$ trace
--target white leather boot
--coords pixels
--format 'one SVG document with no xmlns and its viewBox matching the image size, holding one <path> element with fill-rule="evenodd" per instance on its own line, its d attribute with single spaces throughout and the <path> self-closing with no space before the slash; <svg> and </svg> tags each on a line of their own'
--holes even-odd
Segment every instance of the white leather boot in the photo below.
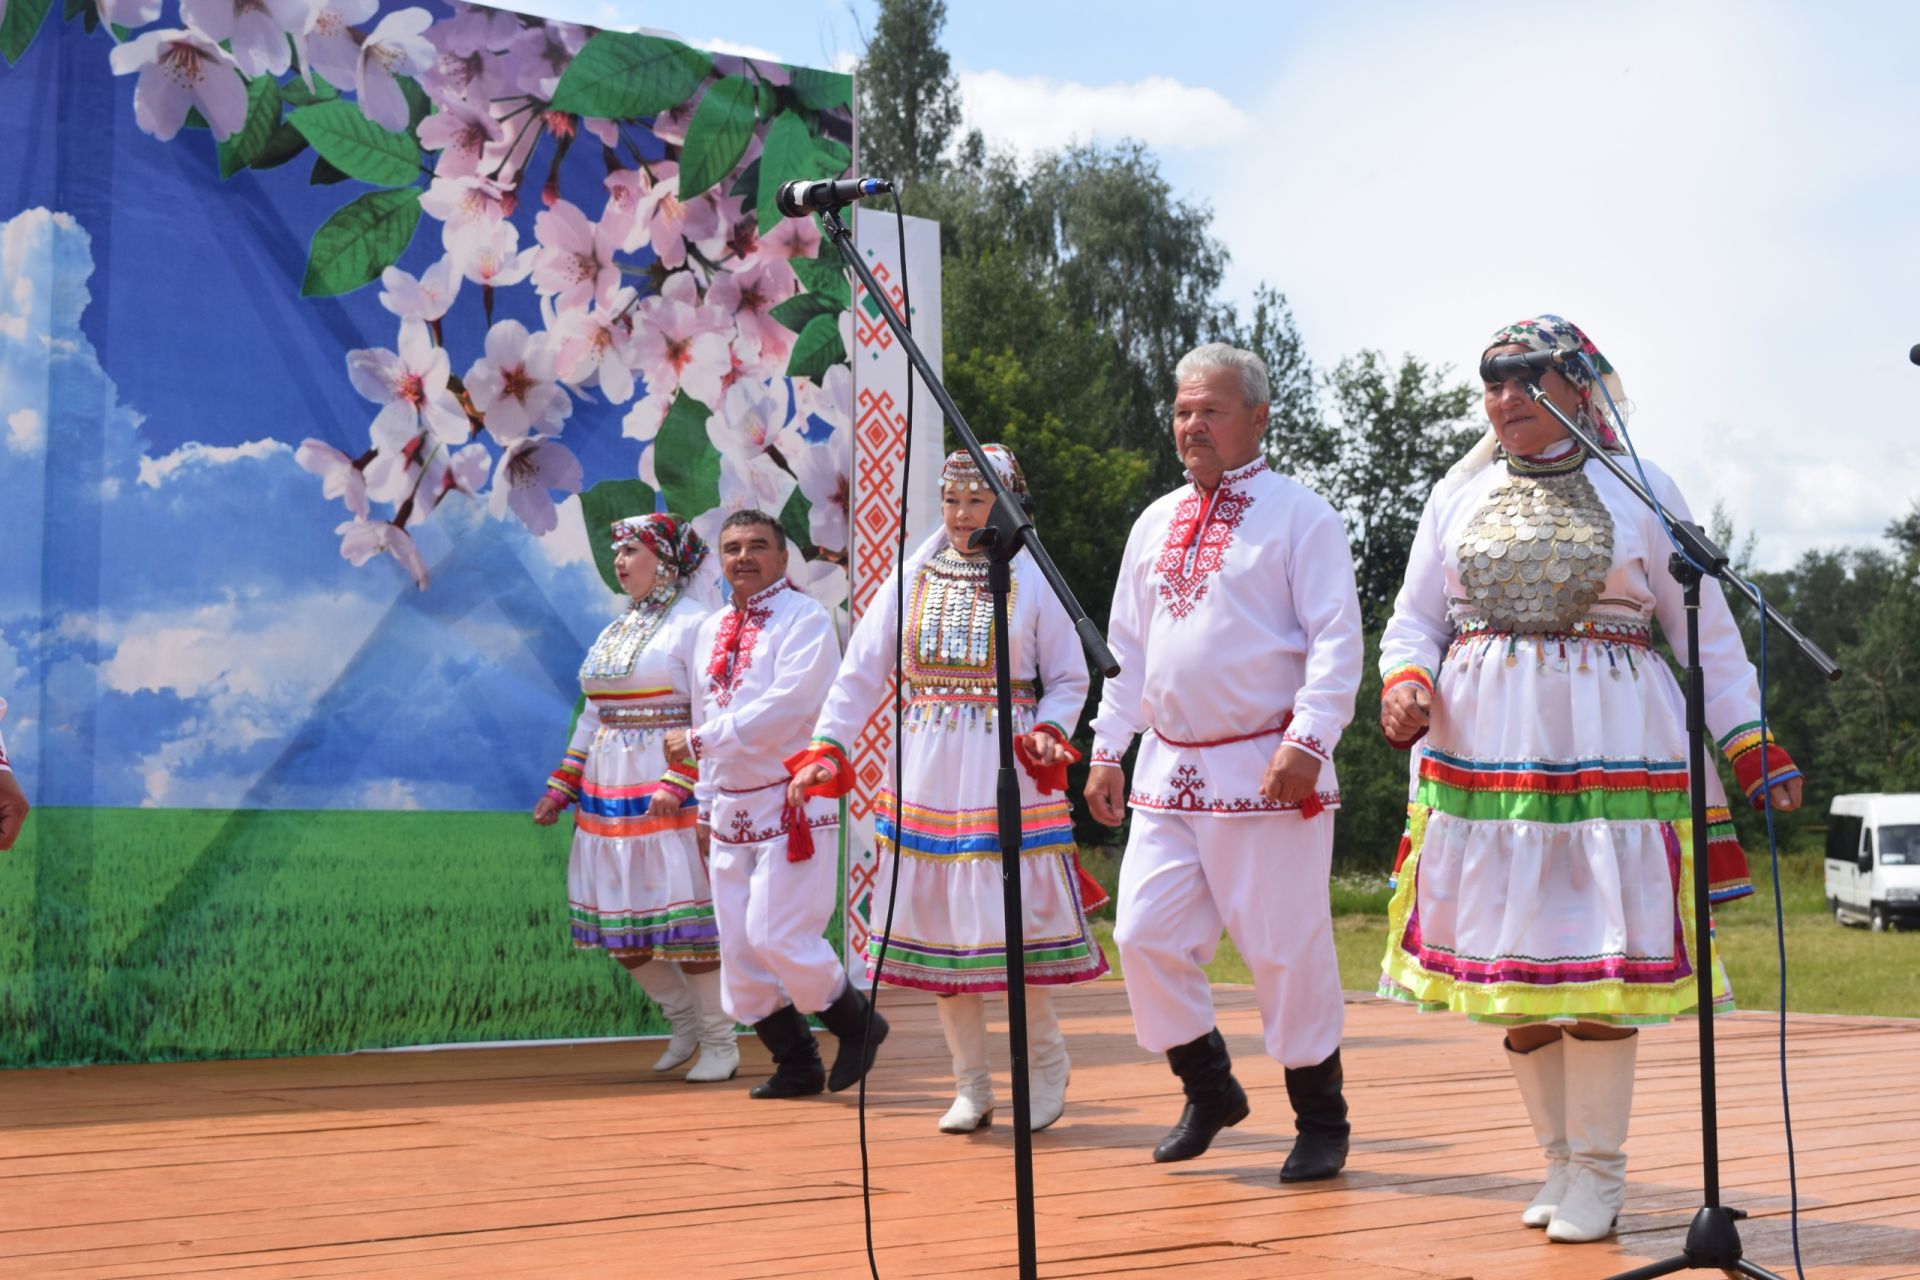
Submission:
<svg viewBox="0 0 1920 1280">
<path fill-rule="evenodd" d="M 721 976 L 718 967 L 702 973 L 683 973 L 683 978 L 693 998 L 700 1049 L 699 1059 L 685 1077 L 688 1082 L 721 1082 L 733 1078 L 740 1062 L 734 1020 L 724 1009 L 721 997 Z"/>
<path fill-rule="evenodd" d="M 1616 1040 L 1583 1040 L 1563 1036 L 1568 1143 L 1571 1151 L 1569 1184 L 1547 1228 L 1548 1238 L 1559 1243 L 1595 1242 L 1611 1234 L 1624 1201 L 1626 1156 L 1622 1150 L 1629 1125 L 1638 1035 Z"/>
<path fill-rule="evenodd" d="M 1045 1129 L 1057 1120 L 1063 1112 L 1070 1067 L 1066 1043 L 1055 1013 L 1050 988 L 1030 986 L 1026 990 L 1028 1033 L 1030 1127 L 1033 1133 Z"/>
<path fill-rule="evenodd" d="M 1567 1130 L 1563 1037 L 1524 1053 L 1506 1045 L 1506 1055 L 1547 1164 L 1547 1179 L 1520 1217 L 1524 1225 L 1541 1229 L 1548 1225 L 1565 1191 L 1570 1174 Z"/>
<path fill-rule="evenodd" d="M 936 1005 L 952 1059 L 957 1088 L 956 1099 L 938 1124 L 943 1133 L 967 1133 L 990 1124 L 994 1106 L 992 1081 L 988 1063 L 983 998 L 977 994 L 961 994 L 937 998 Z"/>
<path fill-rule="evenodd" d="M 665 1049 L 651 1068 L 656 1072 L 670 1071 L 690 1061 L 699 1046 L 699 1028 L 693 996 L 678 965 L 654 959 L 628 970 L 636 983 L 658 1006 L 670 1024 L 671 1036 Z"/>
</svg>

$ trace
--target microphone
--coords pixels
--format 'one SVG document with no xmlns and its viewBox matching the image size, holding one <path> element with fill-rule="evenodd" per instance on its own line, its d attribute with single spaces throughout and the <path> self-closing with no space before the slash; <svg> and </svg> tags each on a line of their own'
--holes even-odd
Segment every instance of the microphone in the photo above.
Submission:
<svg viewBox="0 0 1920 1280">
<path fill-rule="evenodd" d="M 1910 359 L 1915 365 L 1920 365 L 1920 345 L 1915 345 L 1910 351 Z"/>
<path fill-rule="evenodd" d="M 787 217 L 803 217 L 814 212 L 835 211 L 865 197 L 894 190 L 891 182 L 883 179 L 868 178 L 825 181 L 791 181 L 781 184 L 776 193 L 776 206 Z"/>
<path fill-rule="evenodd" d="M 1577 359 L 1577 353 L 1556 348 L 1544 351 L 1529 352 L 1522 355 L 1483 356 L 1479 369 L 1479 374 L 1483 382 L 1502 382 L 1512 379 L 1534 382 L 1546 370 Z"/>
</svg>

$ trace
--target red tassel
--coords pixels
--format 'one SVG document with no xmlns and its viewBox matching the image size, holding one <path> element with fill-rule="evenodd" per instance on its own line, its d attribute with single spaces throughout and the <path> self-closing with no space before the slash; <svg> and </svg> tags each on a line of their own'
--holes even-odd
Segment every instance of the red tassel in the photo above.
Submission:
<svg viewBox="0 0 1920 1280">
<path fill-rule="evenodd" d="M 789 806 L 783 811 L 787 827 L 787 860 L 792 863 L 810 860 L 815 852 L 805 808 Z"/>
<path fill-rule="evenodd" d="M 1299 811 L 1303 818 L 1312 819 L 1324 811 L 1325 806 L 1316 793 L 1311 793 L 1300 802 Z"/>
</svg>

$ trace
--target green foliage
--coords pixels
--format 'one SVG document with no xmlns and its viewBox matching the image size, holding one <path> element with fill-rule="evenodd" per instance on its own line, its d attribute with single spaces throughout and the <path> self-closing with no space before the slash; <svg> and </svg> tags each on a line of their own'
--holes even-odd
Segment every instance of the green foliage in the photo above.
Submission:
<svg viewBox="0 0 1920 1280">
<path fill-rule="evenodd" d="M 412 133 L 387 129 L 366 118 L 358 104 L 336 99 L 295 109 L 288 118 L 324 160 L 343 174 L 377 186 L 400 186 L 416 181 L 422 174 L 422 152 Z"/>
<path fill-rule="evenodd" d="M 0 58 L 11 64 L 17 64 L 34 39 L 52 7 L 52 0 L 11 0 L 0 16 Z"/>
<path fill-rule="evenodd" d="M 378 278 L 385 268 L 396 263 L 411 239 L 421 215 L 418 188 L 369 192 L 335 212 L 314 234 L 302 289 L 302 296 L 333 296 L 358 288 Z"/>
<path fill-rule="evenodd" d="M 834 312 L 815 314 L 809 319 L 795 340 L 785 375 L 795 378 L 810 378 L 819 384 L 833 366 L 845 363 L 848 358 L 840 331 L 837 308 Z"/>
<path fill-rule="evenodd" d="M 961 117 L 960 91 L 947 54 L 937 43 L 946 20 L 946 0 L 881 0 L 873 36 L 868 40 L 859 73 L 862 162 L 864 172 L 890 178 L 910 188 L 937 175 Z"/>
<path fill-rule="evenodd" d="M 240 130 L 218 145 L 217 154 L 222 180 L 254 164 L 266 155 L 269 144 L 276 141 L 275 135 L 281 124 L 282 97 L 279 85 L 271 75 L 261 75 L 250 80 L 247 85 L 248 108 Z"/>
<path fill-rule="evenodd" d="M 683 103 L 713 71 L 712 55 L 691 49 L 677 41 L 648 35 L 603 31 L 592 36 L 564 70 L 550 105 L 553 110 L 617 120 L 652 116 Z"/>
<path fill-rule="evenodd" d="M 682 201 L 694 199 L 724 179 L 745 152 L 757 125 L 755 85 L 743 77 L 730 75 L 709 86 L 695 110 L 687 130 L 678 177 L 678 195 Z M 763 165 L 763 174 L 772 166 Z"/>
<path fill-rule="evenodd" d="M 801 116 L 792 111 L 781 111 L 766 131 L 755 183 L 755 204 L 760 232 L 766 231 L 782 219 L 775 198 L 778 187 L 789 180 L 817 180 L 840 177 L 850 165 L 850 154 L 844 146 L 830 139 L 815 135 Z"/>
<path fill-rule="evenodd" d="M 720 454 L 712 445 L 705 426 L 711 412 L 704 404 L 683 392 L 678 392 L 651 447 L 656 451 L 655 472 L 670 509 L 682 513 L 703 513 L 719 505 Z"/>
<path fill-rule="evenodd" d="M 614 572 L 613 551 L 606 532 L 615 520 L 655 511 L 655 494 L 651 488 L 637 479 L 599 481 L 580 494 L 581 513 L 596 567 L 610 590 L 618 594 L 622 589 Z"/>
<path fill-rule="evenodd" d="M 824 112 L 848 110 L 851 106 L 853 81 L 850 75 L 811 68 L 794 68 L 791 77 L 790 89 L 796 101 L 807 110 Z"/>
<path fill-rule="evenodd" d="M 309 89 L 304 81 L 297 76 L 280 86 L 282 96 L 286 103 L 294 107 L 310 106 L 320 102 L 333 100 L 339 97 L 338 91 L 317 72 L 312 72 L 313 87 Z"/>
</svg>

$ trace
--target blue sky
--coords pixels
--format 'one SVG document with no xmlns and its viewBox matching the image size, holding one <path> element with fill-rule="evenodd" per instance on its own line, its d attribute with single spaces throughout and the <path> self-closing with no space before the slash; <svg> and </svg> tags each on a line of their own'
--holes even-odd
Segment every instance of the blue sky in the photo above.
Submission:
<svg viewBox="0 0 1920 1280">
<path fill-rule="evenodd" d="M 1469 370 L 1491 329 L 1548 310 L 1578 321 L 1622 371 L 1640 447 L 1674 474 L 1699 512 L 1722 500 L 1740 528 L 1757 530 L 1759 563 L 1782 567 L 1808 548 L 1872 540 L 1920 494 L 1920 372 L 1905 356 L 1920 336 L 1920 91 L 1920 7 L 1897 3 L 1698 2 L 1503 8 L 1468 3 L 1218 4 L 1188 23 L 1162 3 L 1079 4 L 954 0 L 946 34 L 971 118 L 989 137 L 1032 150 L 1087 137 L 1138 136 L 1155 148 L 1176 191 L 1215 210 L 1215 230 L 1234 258 L 1228 287 L 1242 299 L 1262 280 L 1289 294 L 1310 355 L 1323 366 L 1367 346 Z M 796 61 L 851 62 L 875 8 L 868 0 L 709 3 L 696 0 L 530 0 L 523 8 L 573 20 L 671 30 L 695 43 L 752 48 Z"/>
</svg>

